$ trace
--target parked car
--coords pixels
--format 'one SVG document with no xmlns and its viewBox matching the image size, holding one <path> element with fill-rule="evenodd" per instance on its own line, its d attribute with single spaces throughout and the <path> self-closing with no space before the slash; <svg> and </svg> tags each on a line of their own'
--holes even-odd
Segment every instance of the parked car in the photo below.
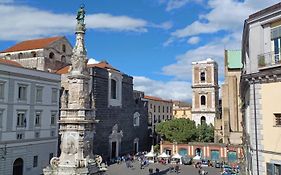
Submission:
<svg viewBox="0 0 281 175">
<path fill-rule="evenodd" d="M 182 158 L 182 164 L 187 165 L 191 165 L 192 163 L 192 158 L 185 156 L 183 157 Z"/>
<path fill-rule="evenodd" d="M 215 168 L 221 168 L 222 167 L 222 163 L 216 161 L 214 164 L 215 166 Z"/>
<path fill-rule="evenodd" d="M 206 160 L 202 159 L 201 164 L 202 167 L 208 167 L 209 165 L 208 160 Z"/>
</svg>

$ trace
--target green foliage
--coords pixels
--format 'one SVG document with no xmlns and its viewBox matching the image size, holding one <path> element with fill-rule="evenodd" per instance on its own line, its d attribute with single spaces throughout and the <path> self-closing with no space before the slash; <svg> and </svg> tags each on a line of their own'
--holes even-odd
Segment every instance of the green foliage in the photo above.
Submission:
<svg viewBox="0 0 281 175">
<path fill-rule="evenodd" d="M 160 146 L 161 145 L 157 144 L 153 146 L 154 152 L 155 152 L 159 153 L 160 151 Z"/>
<path fill-rule="evenodd" d="M 205 123 L 201 124 L 203 125 L 198 125 L 197 128 L 197 135 L 198 133 L 197 141 L 200 142 L 213 142 L 214 140 L 214 126 L 212 124 L 208 125 Z"/>
<path fill-rule="evenodd" d="M 202 124 L 197 127 L 196 126 L 195 122 L 188 119 L 181 118 L 179 119 L 175 119 L 168 121 L 162 122 L 156 125 L 156 132 L 161 135 L 163 139 L 169 141 L 169 142 L 173 142 L 175 141 L 179 143 L 186 143 L 195 141 L 202 142 L 213 142 L 214 140 L 214 129 L 213 125 Z"/>
<path fill-rule="evenodd" d="M 159 123 L 156 127 L 156 132 L 161 135 L 163 136 L 164 140 L 170 141 L 171 142 L 175 141 L 179 143 L 185 143 L 193 141 L 197 140 L 196 139 L 196 127 L 195 122 L 190 120 L 191 119 L 184 119 L 180 118 L 182 119 L 174 119 L 172 120 Z"/>
</svg>

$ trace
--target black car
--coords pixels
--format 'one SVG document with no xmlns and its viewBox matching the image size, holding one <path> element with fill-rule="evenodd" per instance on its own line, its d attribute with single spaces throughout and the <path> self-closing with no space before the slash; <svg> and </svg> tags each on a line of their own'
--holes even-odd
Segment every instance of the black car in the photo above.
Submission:
<svg viewBox="0 0 281 175">
<path fill-rule="evenodd" d="M 182 158 L 182 164 L 187 165 L 191 165 L 192 163 L 192 158 L 185 156 L 183 157 Z"/>
<path fill-rule="evenodd" d="M 222 167 L 222 163 L 219 162 L 215 162 L 215 168 L 221 168 Z"/>
</svg>

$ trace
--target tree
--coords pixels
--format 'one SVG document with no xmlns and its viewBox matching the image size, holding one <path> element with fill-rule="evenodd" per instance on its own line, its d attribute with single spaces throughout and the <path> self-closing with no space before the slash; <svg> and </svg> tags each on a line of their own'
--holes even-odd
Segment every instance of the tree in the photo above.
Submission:
<svg viewBox="0 0 281 175">
<path fill-rule="evenodd" d="M 160 123 L 156 125 L 156 130 L 157 134 L 161 135 L 163 139 L 169 141 L 169 142 L 173 142 L 175 141 L 179 143 L 186 143 L 194 141 L 201 142 L 213 142 L 214 140 L 214 127 L 212 124 L 208 125 L 206 123 L 202 123 L 202 125 L 198 125 L 197 128 L 195 122 L 188 119 L 181 118 L 179 119 L 175 119 L 163 122 Z"/>
<path fill-rule="evenodd" d="M 168 121 L 162 122 L 156 125 L 156 132 L 162 136 L 163 136 L 164 140 L 170 141 L 171 142 L 175 141 L 179 143 L 185 143 L 193 141 L 196 141 L 197 134 L 196 133 L 196 127 L 195 122 L 190 120 L 191 119 L 185 119 L 181 118 L 179 119 L 175 119 Z"/>
<path fill-rule="evenodd" d="M 197 141 L 200 142 L 213 142 L 214 140 L 214 126 L 212 124 L 208 125 L 205 123 L 202 124 L 197 126 Z"/>
</svg>

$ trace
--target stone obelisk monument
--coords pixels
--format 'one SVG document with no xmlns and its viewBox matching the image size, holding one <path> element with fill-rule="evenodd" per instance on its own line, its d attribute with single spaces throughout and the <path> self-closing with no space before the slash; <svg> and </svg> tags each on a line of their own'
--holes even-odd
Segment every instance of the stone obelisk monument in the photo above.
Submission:
<svg viewBox="0 0 281 175">
<path fill-rule="evenodd" d="M 61 151 L 61 156 L 52 158 L 50 162 L 50 166 L 44 169 L 43 171 L 45 175 L 88 175 L 98 173 L 101 159 L 100 155 L 95 157 L 92 153 L 93 147 L 94 125 L 96 123 L 94 111 L 91 107 L 89 97 L 89 82 L 90 78 L 87 66 L 86 51 L 84 43 L 84 36 L 86 30 L 84 20 L 85 14 L 84 7 L 82 5 L 77 14 L 76 34 L 76 42 L 71 59 L 71 66 L 70 71 L 67 77 L 68 85 L 68 90 L 64 90 L 61 99 L 61 110 L 59 123 L 60 127 L 59 132 L 61 136 L 61 143 L 60 147 Z"/>
</svg>

